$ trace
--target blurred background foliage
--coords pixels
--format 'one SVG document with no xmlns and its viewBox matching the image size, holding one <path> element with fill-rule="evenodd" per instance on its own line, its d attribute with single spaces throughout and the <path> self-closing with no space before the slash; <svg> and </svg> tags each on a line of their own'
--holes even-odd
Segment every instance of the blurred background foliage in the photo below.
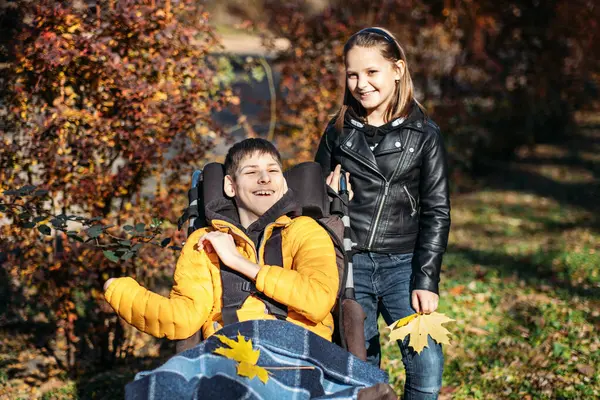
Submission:
<svg viewBox="0 0 600 400">
<path fill-rule="evenodd" d="M 446 135 L 454 166 L 474 172 L 492 159 L 509 159 L 519 145 L 560 140 L 576 129 L 573 119 L 574 111 L 593 108 L 599 93 L 598 82 L 600 46 L 597 41 L 600 8 L 591 1 L 449 1 L 394 0 L 381 2 L 361 1 L 286 1 L 231 1 L 229 12 L 240 16 L 272 45 L 273 38 L 286 38 L 290 47 L 277 53 L 274 62 L 281 71 L 280 91 L 283 95 L 278 104 L 278 133 L 289 138 L 294 154 L 303 159 L 310 159 L 323 128 L 340 102 L 344 77 L 341 59 L 344 43 L 351 34 L 366 26 L 383 26 L 394 32 L 406 51 L 418 98 L 427 108 Z"/>
<path fill-rule="evenodd" d="M 600 153 L 598 4 L 590 0 L 514 0 L 510 2 L 461 0 L 307 1 L 233 0 L 210 3 L 187 0 L 0 0 L 0 294 L 0 398 L 111 398 L 122 396 L 124 384 L 138 371 L 159 365 L 173 350 L 169 341 L 151 339 L 120 322 L 102 299 L 102 283 L 110 276 L 128 275 L 167 295 L 179 244 L 186 239 L 175 223 L 187 202 L 185 195 L 192 170 L 220 157 L 232 140 L 255 135 L 275 140 L 289 165 L 312 158 L 322 131 L 341 101 L 343 82 L 342 47 L 352 33 L 367 26 L 383 26 L 394 32 L 406 50 L 418 98 L 442 129 L 449 152 L 453 192 L 453 227 L 442 294 L 442 310 L 457 319 L 457 345 L 449 348 L 442 398 L 590 398 L 600 395 L 598 341 L 591 333 L 600 327 L 598 262 Z M 404 379 L 399 356 L 391 345 L 385 366 L 399 391 Z"/>
</svg>

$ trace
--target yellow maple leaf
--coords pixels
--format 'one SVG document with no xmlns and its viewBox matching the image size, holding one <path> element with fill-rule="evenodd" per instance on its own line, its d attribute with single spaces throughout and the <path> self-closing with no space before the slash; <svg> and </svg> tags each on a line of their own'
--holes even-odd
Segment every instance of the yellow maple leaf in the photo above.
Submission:
<svg viewBox="0 0 600 400">
<path fill-rule="evenodd" d="M 388 327 L 391 331 L 389 338 L 390 341 L 402 340 L 408 335 L 410 335 L 409 345 L 419 354 L 428 344 L 428 334 L 436 342 L 442 344 L 450 344 L 448 335 L 451 333 L 441 324 L 454 320 L 440 313 L 434 312 L 430 314 L 415 314 L 395 322 Z"/>
<path fill-rule="evenodd" d="M 243 335 L 238 332 L 237 340 L 231 339 L 223 335 L 215 335 L 219 340 L 231 348 L 218 347 L 220 348 L 215 349 L 214 353 L 222 355 L 238 362 L 237 371 L 238 375 L 247 377 L 251 379 L 256 376 L 264 383 L 266 383 L 268 379 L 268 370 L 256 365 L 260 355 L 260 350 L 253 349 L 251 340 L 250 339 L 246 341 Z"/>
<path fill-rule="evenodd" d="M 411 322 L 414 319 L 420 315 L 416 313 L 411 315 L 410 315 L 395 322 L 388 327 L 390 329 L 396 329 L 404 326 Z"/>
<path fill-rule="evenodd" d="M 238 366 L 237 371 L 238 375 L 247 377 L 250 379 L 257 377 L 264 383 L 268 382 L 269 376 L 269 372 L 265 368 L 246 362 L 241 362 Z"/>
<path fill-rule="evenodd" d="M 255 365 L 260 355 L 260 350 L 254 350 L 252 346 L 252 342 L 250 339 L 246 341 L 243 335 L 238 332 L 237 341 L 229 338 L 223 335 L 215 335 L 222 342 L 230 347 L 229 349 L 221 347 L 216 349 L 214 353 L 222 355 L 239 362 L 246 362 Z"/>
</svg>

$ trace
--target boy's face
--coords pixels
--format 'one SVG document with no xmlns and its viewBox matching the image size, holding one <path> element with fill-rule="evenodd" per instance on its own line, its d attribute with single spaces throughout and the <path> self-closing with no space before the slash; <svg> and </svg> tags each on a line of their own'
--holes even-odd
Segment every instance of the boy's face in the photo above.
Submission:
<svg viewBox="0 0 600 400">
<path fill-rule="evenodd" d="M 233 178 L 229 175 L 225 176 L 224 189 L 226 194 L 231 197 L 235 197 L 236 203 L 239 211 L 242 224 L 246 227 L 256 220 L 261 216 L 278 201 L 280 200 L 287 191 L 287 184 L 279 164 L 275 158 L 269 154 L 262 154 L 257 152 L 244 158 L 240 164 Z"/>
</svg>

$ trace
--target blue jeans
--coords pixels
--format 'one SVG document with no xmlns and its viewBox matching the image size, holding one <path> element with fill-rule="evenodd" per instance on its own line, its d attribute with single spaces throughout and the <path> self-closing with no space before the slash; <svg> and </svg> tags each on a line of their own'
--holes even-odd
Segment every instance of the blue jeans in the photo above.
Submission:
<svg viewBox="0 0 600 400">
<path fill-rule="evenodd" d="M 413 254 L 385 254 L 365 252 L 354 255 L 353 260 L 354 280 L 356 299 L 362 306 L 367 316 L 365 323 L 365 335 L 367 350 L 367 361 L 379 367 L 381 352 L 377 320 L 380 314 L 388 325 L 415 312 L 411 305 L 410 280 L 412 272 L 411 262 Z M 413 349 L 408 347 L 408 337 L 403 341 L 398 341 L 406 373 L 405 390 L 404 399 L 436 399 L 441 386 L 444 359 L 441 345 L 436 343 L 428 336 L 428 346 L 418 355 Z"/>
</svg>

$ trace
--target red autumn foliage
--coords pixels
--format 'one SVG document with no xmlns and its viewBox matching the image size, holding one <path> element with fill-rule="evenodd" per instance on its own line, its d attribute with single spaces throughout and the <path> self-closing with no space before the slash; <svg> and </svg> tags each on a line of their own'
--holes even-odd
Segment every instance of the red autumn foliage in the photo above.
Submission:
<svg viewBox="0 0 600 400">
<path fill-rule="evenodd" d="M 12 322 L 42 321 L 64 346 L 51 349 L 64 367 L 76 372 L 76 362 L 109 362 L 128 349 L 115 315 L 107 310 L 101 295 L 102 282 L 110 276 L 128 274 L 146 283 L 169 272 L 177 256 L 163 249 L 169 240 L 158 242 L 158 237 L 180 239 L 173 224 L 158 222 L 152 216 L 175 222 L 182 209 L 190 174 L 211 147 L 213 138 L 220 134 L 211 118 L 211 112 L 224 108 L 234 96 L 219 84 L 217 63 L 210 54 L 220 48 L 206 13 L 192 1 L 165 2 L 125 1 L 105 2 L 91 8 L 74 2 L 39 1 L 16 1 L 22 23 L 13 39 L 4 43 L 9 64 L 3 71 L 1 106 L 4 112 L 0 153 L 0 190 L 22 188 L 1 198 L 6 218 L 0 226 L 0 244 L 3 255 L 1 273 L 10 284 L 6 314 Z M 83 245 L 80 241 L 91 241 L 95 246 Z M 159 245 L 141 247 L 148 242 Z"/>
</svg>

